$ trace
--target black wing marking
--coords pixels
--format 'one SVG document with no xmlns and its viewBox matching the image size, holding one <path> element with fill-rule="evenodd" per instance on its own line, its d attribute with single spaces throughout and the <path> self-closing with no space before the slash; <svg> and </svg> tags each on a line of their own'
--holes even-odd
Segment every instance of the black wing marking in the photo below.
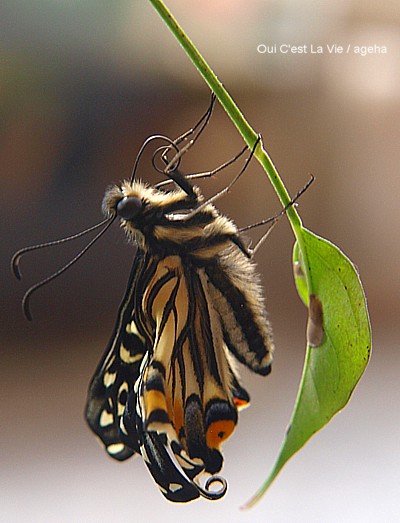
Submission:
<svg viewBox="0 0 400 523">
<path fill-rule="evenodd" d="M 222 478 L 216 476 L 210 477 L 203 488 L 193 480 L 204 471 L 204 466 L 200 460 L 192 460 L 177 439 L 169 436 L 165 433 L 159 433 L 145 429 L 146 422 L 143 413 L 144 393 L 143 379 L 145 372 L 144 368 L 140 377 L 129 397 L 127 407 L 124 414 L 122 425 L 126 427 L 135 419 L 136 432 L 138 436 L 141 453 L 145 463 L 162 494 L 170 501 L 184 503 L 197 499 L 200 495 L 211 500 L 220 499 L 225 493 L 227 489 L 226 481 Z M 219 491 L 210 491 L 211 483 L 220 483 Z"/>
<path fill-rule="evenodd" d="M 178 442 L 174 440 L 174 453 L 178 455 L 182 454 L 181 465 L 185 475 L 181 472 L 173 461 L 171 455 L 168 451 L 168 440 L 166 434 L 158 434 L 154 431 L 150 432 L 145 430 L 145 422 L 143 418 L 143 378 L 147 365 L 148 353 L 144 360 L 140 376 L 129 395 L 121 423 L 121 440 L 129 447 L 136 443 L 147 467 L 163 495 L 172 502 L 187 502 L 200 497 L 199 488 L 191 480 L 205 469 L 193 463 L 183 455 L 183 450 Z"/>
<path fill-rule="evenodd" d="M 154 480 L 165 497 L 172 502 L 187 502 L 197 498 L 200 496 L 198 488 L 186 479 L 182 475 L 174 464 L 167 450 L 167 445 L 166 436 L 163 437 L 154 432 L 144 432 L 142 438 L 142 455 L 147 466 Z"/>
<path fill-rule="evenodd" d="M 232 381 L 231 386 L 231 390 L 233 398 L 234 403 L 239 411 L 244 408 L 250 405 L 250 397 L 248 393 L 242 386 L 239 382 L 238 377 L 237 377 L 233 368 L 231 368 Z"/>
<path fill-rule="evenodd" d="M 137 291 L 137 283 L 146 269 L 146 260 L 143 251 L 138 251 L 135 257 L 126 292 L 119 309 L 117 321 L 114 331 L 103 357 L 96 370 L 89 387 L 85 416 L 90 427 L 103 443 L 110 456 L 121 461 L 127 459 L 140 449 L 136 438 L 131 434 L 129 447 L 125 438 L 121 438 L 120 427 L 120 420 L 124 411 L 128 396 L 139 375 L 141 362 L 146 351 L 145 335 L 135 319 L 135 303 Z"/>
<path fill-rule="evenodd" d="M 168 450 L 168 441 L 166 435 L 153 432 L 144 431 L 140 418 L 138 419 L 137 428 L 141 444 L 141 453 L 145 463 L 163 495 L 169 500 L 173 502 L 187 502 L 195 499 L 200 496 L 200 490 L 197 485 L 184 475 L 175 464 Z M 179 454 L 183 449 L 175 442 L 176 443 L 175 452 Z"/>
</svg>

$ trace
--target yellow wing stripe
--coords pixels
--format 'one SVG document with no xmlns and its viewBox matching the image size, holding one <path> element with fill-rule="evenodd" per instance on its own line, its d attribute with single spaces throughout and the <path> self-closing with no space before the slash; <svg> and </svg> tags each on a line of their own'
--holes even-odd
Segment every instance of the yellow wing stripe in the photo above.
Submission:
<svg viewBox="0 0 400 523">
<path fill-rule="evenodd" d="M 160 391 L 156 390 L 145 391 L 144 398 L 145 411 L 148 418 L 151 413 L 157 410 L 162 410 L 168 412 L 166 399 L 164 393 Z"/>
</svg>

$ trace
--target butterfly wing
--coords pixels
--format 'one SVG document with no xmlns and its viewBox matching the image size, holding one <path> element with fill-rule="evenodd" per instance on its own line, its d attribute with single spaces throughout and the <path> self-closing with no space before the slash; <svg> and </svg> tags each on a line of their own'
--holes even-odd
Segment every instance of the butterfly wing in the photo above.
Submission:
<svg viewBox="0 0 400 523">
<path fill-rule="evenodd" d="M 183 503 L 191 501 L 197 498 L 201 495 L 209 499 L 218 499 L 226 493 L 227 485 L 224 479 L 214 476 L 205 483 L 205 488 L 193 481 L 204 472 L 204 465 L 201 460 L 191 459 L 178 439 L 172 425 L 165 431 L 146 430 L 147 421 L 145 413 L 145 405 L 148 401 L 149 390 L 145 391 L 144 382 L 148 373 L 148 367 L 152 366 L 151 362 L 147 363 L 146 356 L 140 376 L 129 396 L 121 424 L 121 432 L 129 439 L 133 431 L 137 435 L 141 454 L 148 469 L 161 492 L 169 501 Z M 217 482 L 221 487 L 217 490 L 210 490 L 211 484 Z M 153 385 L 157 381 L 153 376 Z M 156 413 L 153 409 L 152 414 Z"/>
<path fill-rule="evenodd" d="M 165 433 L 158 433 L 154 431 L 147 431 L 145 427 L 146 423 L 144 409 L 145 396 L 143 392 L 143 384 L 144 370 L 135 387 L 135 391 L 129 397 L 127 408 L 124 415 L 123 423 L 124 427 L 135 418 L 135 425 L 139 440 L 140 450 L 145 463 L 162 494 L 169 500 L 173 502 L 187 502 L 199 497 L 200 493 L 198 486 L 192 482 L 193 478 L 203 471 L 203 467 L 191 461 L 176 438 L 170 441 Z"/>
<path fill-rule="evenodd" d="M 248 393 L 240 386 L 229 352 L 241 361 L 246 352 L 242 337 L 233 350 L 225 333 L 228 326 L 235 334 L 244 324 L 244 318 L 234 324 L 223 318 L 225 312 L 233 314 L 238 285 L 235 281 L 233 298 L 228 294 L 230 309 L 224 304 L 221 311 L 221 300 L 214 290 L 216 281 L 232 281 L 231 273 L 222 266 L 214 273 L 184 262 L 180 256 L 154 258 L 139 251 L 130 275 L 127 292 L 120 307 L 115 331 L 90 386 L 86 415 L 89 425 L 102 441 L 110 455 L 119 460 L 124 460 L 136 452 L 141 454 L 153 478 L 166 498 L 174 502 L 187 502 L 201 496 L 211 499 L 219 499 L 226 492 L 226 481 L 216 476 L 211 476 L 203 488 L 199 483 L 203 472 L 214 474 L 221 469 L 223 461 L 220 446 L 232 434 L 237 422 L 237 411 L 249 403 Z M 264 364 L 269 362 L 265 344 L 259 354 L 251 354 L 251 366 L 264 369 Z M 211 491 L 209 487 L 214 481 L 223 485 L 218 491 Z"/>
<path fill-rule="evenodd" d="M 213 311 L 207 295 L 206 283 L 196 268 L 188 265 L 184 268 L 179 256 L 171 256 L 157 260 L 154 270 L 147 270 L 145 275 L 152 274 L 142 287 L 142 281 L 137 286 L 138 293 L 142 296 L 140 305 L 148 324 L 147 330 L 151 344 L 143 359 L 137 381 L 130 390 L 128 400 L 125 406 L 120 428 L 120 440 L 132 449 L 136 440 L 145 463 L 164 496 L 170 501 L 185 502 L 193 500 L 201 495 L 209 499 L 219 499 L 226 492 L 226 484 L 223 479 L 213 476 L 202 487 L 199 482 L 204 471 L 213 474 L 222 467 L 222 457 L 219 446 L 232 430 L 236 423 L 237 413 L 236 396 L 243 404 L 248 397 L 237 381 L 226 359 L 218 316 Z M 213 483 L 221 484 L 218 490 L 208 488 Z"/>
<path fill-rule="evenodd" d="M 137 284 L 145 270 L 145 258 L 142 252 L 138 251 L 136 255 L 130 275 L 126 292 L 119 309 L 116 325 L 111 339 L 90 383 L 85 414 L 89 426 L 100 439 L 109 455 L 120 461 L 127 459 L 139 450 L 137 435 L 130 433 L 129 446 L 126 439 L 120 432 L 120 419 L 124 412 L 129 394 L 139 375 L 141 362 L 146 352 L 145 334 L 138 327 L 138 323 L 135 319 L 135 297 L 137 293 Z"/>
</svg>

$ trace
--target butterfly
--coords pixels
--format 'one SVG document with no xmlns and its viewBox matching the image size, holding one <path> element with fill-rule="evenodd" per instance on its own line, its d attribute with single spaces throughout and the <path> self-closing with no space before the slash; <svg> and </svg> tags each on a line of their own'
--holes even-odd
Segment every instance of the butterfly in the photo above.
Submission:
<svg viewBox="0 0 400 523">
<path fill-rule="evenodd" d="M 125 295 L 120 306 L 114 331 L 89 386 L 85 415 L 88 424 L 113 459 L 123 461 L 137 454 L 141 455 L 162 494 L 171 502 L 188 502 L 201 496 L 210 499 L 220 499 L 227 490 L 227 480 L 217 475 L 223 466 L 222 445 L 233 433 L 238 421 L 238 412 L 249 404 L 249 395 L 240 382 L 236 362 L 265 377 L 270 371 L 274 346 L 263 293 L 251 250 L 246 246 L 236 225 L 218 211 L 213 202 L 233 185 L 248 164 L 224 190 L 207 201 L 193 181 L 196 175 L 184 176 L 178 169 L 182 151 L 177 147 L 201 124 L 199 135 L 212 112 L 212 106 L 195 127 L 174 141 L 156 134 L 145 141 L 138 155 L 131 179 L 108 188 L 103 201 L 104 222 L 72 237 L 18 251 L 13 259 L 14 273 L 19 276 L 18 263 L 22 254 L 31 250 L 73 239 L 106 224 L 81 253 L 54 275 L 30 288 L 23 300 L 25 314 L 30 320 L 29 299 L 32 292 L 67 269 L 118 219 L 129 240 L 137 247 Z M 153 186 L 135 178 L 138 159 L 149 142 L 161 138 L 169 144 L 160 150 L 167 179 Z M 167 158 L 167 151 L 176 153 L 170 162 Z"/>
<path fill-rule="evenodd" d="M 135 180 L 110 188 L 104 197 L 103 208 L 107 218 L 119 217 L 124 231 L 137 248 L 125 296 L 120 307 L 116 324 L 111 340 L 90 384 L 85 416 L 90 427 L 103 443 L 108 453 L 117 460 L 124 460 L 136 453 L 141 454 L 149 470 L 164 496 L 170 501 L 186 502 L 201 496 L 212 499 L 220 497 L 226 489 L 223 479 L 214 476 L 222 467 L 221 445 L 234 431 L 238 418 L 238 411 L 249 404 L 249 396 L 239 381 L 235 360 L 262 376 L 270 372 L 273 348 L 271 330 L 267 320 L 263 296 L 255 266 L 235 224 L 217 211 L 211 203 L 204 202 L 200 191 L 195 185 L 186 191 L 181 188 L 165 191 Z M 204 473 L 212 474 L 204 488 L 195 480 Z M 217 493 L 208 488 L 217 481 L 223 484 Z"/>
</svg>

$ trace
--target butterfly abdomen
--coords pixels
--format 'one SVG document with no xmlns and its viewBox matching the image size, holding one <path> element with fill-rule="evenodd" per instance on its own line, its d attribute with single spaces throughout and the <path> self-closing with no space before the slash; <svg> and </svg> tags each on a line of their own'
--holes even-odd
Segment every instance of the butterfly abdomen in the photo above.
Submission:
<svg viewBox="0 0 400 523">
<path fill-rule="evenodd" d="M 233 246 L 222 253 L 215 264 L 211 264 L 205 267 L 209 282 L 209 291 L 215 307 L 221 318 L 226 346 L 236 359 L 253 371 L 262 375 L 266 375 L 270 372 L 274 347 L 270 325 L 267 319 L 267 313 L 258 276 L 255 272 L 254 264 Z"/>
</svg>

